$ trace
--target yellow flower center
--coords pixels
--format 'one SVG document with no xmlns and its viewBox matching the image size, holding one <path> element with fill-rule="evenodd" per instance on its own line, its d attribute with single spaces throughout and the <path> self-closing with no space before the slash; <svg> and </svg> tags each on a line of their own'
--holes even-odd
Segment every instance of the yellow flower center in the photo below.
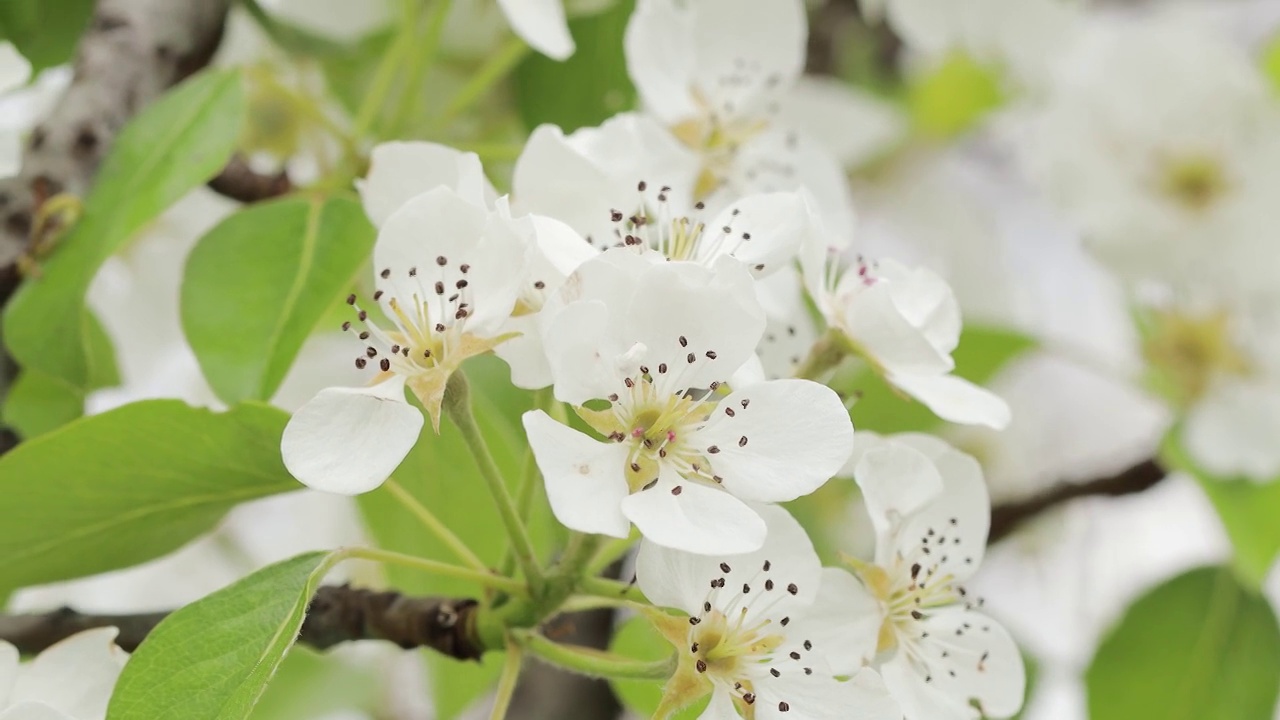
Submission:
<svg viewBox="0 0 1280 720">
<path fill-rule="evenodd" d="M 1180 205 L 1193 212 L 1200 212 L 1206 209 L 1225 193 L 1229 186 L 1224 170 L 1219 162 L 1207 157 L 1190 157 L 1167 163 L 1164 167 L 1160 181 L 1162 191 Z"/>
<path fill-rule="evenodd" d="M 1143 345 L 1144 357 L 1153 369 L 1155 381 L 1159 389 L 1176 402 L 1189 403 L 1201 397 L 1215 377 L 1221 375 L 1247 376 L 1251 371 L 1250 361 L 1231 338 L 1229 318 L 1226 313 L 1218 312 L 1200 316 L 1191 316 L 1173 312 L 1157 312 L 1149 325 Z"/>
<path fill-rule="evenodd" d="M 712 111 L 705 99 L 695 93 L 700 109 L 697 115 L 674 125 L 671 129 L 674 136 L 689 148 L 699 153 L 703 162 L 694 187 L 694 199 L 704 199 L 720 187 L 741 146 L 768 128 L 768 123 L 762 119 L 724 119 Z"/>
</svg>

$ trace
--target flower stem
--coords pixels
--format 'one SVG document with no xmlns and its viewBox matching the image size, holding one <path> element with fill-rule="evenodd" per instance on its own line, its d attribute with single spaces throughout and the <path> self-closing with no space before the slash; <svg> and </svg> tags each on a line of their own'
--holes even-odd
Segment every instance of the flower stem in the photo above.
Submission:
<svg viewBox="0 0 1280 720">
<path fill-rule="evenodd" d="M 388 480 L 384 485 L 392 495 L 434 535 L 450 549 L 458 559 L 474 569 L 483 572 L 488 572 L 489 568 L 467 545 L 413 495 L 394 480 Z"/>
<path fill-rule="evenodd" d="M 412 49 L 417 27 L 416 17 L 412 18 L 406 17 L 391 46 L 385 51 L 369 85 L 369 89 L 363 98 L 353 125 L 352 137 L 359 141 L 371 128 L 395 79 L 397 72 L 406 54 Z"/>
<path fill-rule="evenodd" d="M 624 583 L 606 578 L 592 577 L 586 577 L 581 580 L 578 586 L 578 590 L 582 594 L 612 599 L 618 599 L 629 600 L 643 603 L 646 602 L 642 592 L 632 584 Z"/>
<path fill-rule="evenodd" d="M 612 653 L 579 646 L 558 644 L 533 631 L 513 631 L 514 638 L 533 654 L 552 664 L 587 676 L 620 679 L 663 680 L 671 676 L 676 667 L 675 656 L 658 661 L 639 661 Z"/>
<path fill-rule="evenodd" d="M 814 343 L 806 357 L 793 373 L 795 378 L 813 380 L 818 380 L 838 364 L 848 353 L 847 342 L 840 332 L 834 329 L 830 329 Z"/>
<path fill-rule="evenodd" d="M 438 127 L 447 128 L 450 122 L 471 106 L 497 82 L 508 74 L 531 49 L 520 37 L 512 37 L 506 43 L 475 71 L 468 83 L 462 87 L 445 108 L 438 122 Z"/>
<path fill-rule="evenodd" d="M 526 592 L 525 584 L 519 580 L 501 576 L 488 571 L 481 571 L 452 565 L 437 561 L 375 548 L 356 547 L 344 549 L 345 556 L 413 568 L 437 575 L 472 581 L 486 587 L 506 591 L 510 593 L 522 595 Z"/>
<path fill-rule="evenodd" d="M 632 537 L 624 538 L 614 538 L 600 546 L 595 554 L 587 565 L 586 573 L 593 576 L 601 573 L 605 569 L 627 553 L 634 545 L 636 541 L 636 533 L 632 532 Z"/>
<path fill-rule="evenodd" d="M 486 442 L 476 422 L 472 411 L 466 377 L 461 371 L 456 371 L 449 379 L 443 408 L 463 437 L 494 500 L 510 540 L 517 563 L 531 586 L 540 586 L 545 578 L 537 562 L 531 539 Z"/>
<path fill-rule="evenodd" d="M 490 720 L 504 720 L 508 712 L 522 667 L 524 652 L 524 648 L 509 639 L 506 646 L 506 655 L 495 698 L 495 703 L 490 715 Z"/>
<path fill-rule="evenodd" d="M 404 89 L 392 115 L 390 126 L 393 132 L 404 132 L 404 126 L 415 109 L 414 103 L 422 98 L 423 84 L 437 56 L 446 20 L 453 4 L 452 0 L 436 0 L 435 4 L 425 21 L 425 30 L 407 76 Z"/>
</svg>

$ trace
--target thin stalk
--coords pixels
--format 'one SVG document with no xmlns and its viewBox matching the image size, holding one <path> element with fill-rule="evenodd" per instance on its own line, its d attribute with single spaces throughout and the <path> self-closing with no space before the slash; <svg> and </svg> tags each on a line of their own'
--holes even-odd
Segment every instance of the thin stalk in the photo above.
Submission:
<svg viewBox="0 0 1280 720">
<path fill-rule="evenodd" d="M 444 577 L 451 577 L 475 582 L 483 586 L 516 594 L 522 595 L 526 593 L 525 584 L 519 580 L 501 576 L 488 571 L 483 572 L 446 563 L 380 549 L 359 547 L 344 549 L 345 556 L 413 568 Z"/>
<path fill-rule="evenodd" d="M 442 129 L 446 128 L 453 119 L 470 107 L 494 85 L 508 74 L 531 49 L 522 39 L 513 36 L 473 73 L 469 81 L 454 96 L 444 110 L 437 124 Z"/>
<path fill-rule="evenodd" d="M 674 655 L 661 661 L 640 661 L 615 654 L 586 647 L 558 644 L 533 631 L 517 631 L 512 634 L 531 653 L 552 664 L 587 676 L 619 679 L 664 680 L 671 676 L 677 666 Z"/>
<path fill-rule="evenodd" d="M 587 565 L 586 574 L 591 576 L 598 575 L 617 560 L 625 555 L 634 545 L 636 541 L 636 537 L 614 538 L 600 546 Z"/>
<path fill-rule="evenodd" d="M 354 123 L 352 135 L 357 141 L 368 132 L 383 104 L 406 54 L 413 47 L 417 22 L 407 17 L 399 33 L 385 53 L 376 69 L 368 90 L 362 101 Z"/>
<path fill-rule="evenodd" d="M 599 536 L 573 531 L 556 567 L 555 574 L 562 577 L 576 577 L 582 575 L 587 562 L 593 557 L 600 543 Z"/>
<path fill-rule="evenodd" d="M 504 720 L 510 707 L 522 666 L 524 651 L 523 647 L 509 640 L 506 646 L 506 656 L 496 693 L 495 702 L 490 715 L 490 720 Z"/>
<path fill-rule="evenodd" d="M 390 127 L 394 132 L 401 132 L 413 111 L 415 101 L 420 100 L 419 92 L 438 55 L 441 39 L 446 21 L 453 4 L 452 0 L 437 0 L 426 20 L 421 42 L 409 70 L 404 89 L 392 115 Z"/>
<path fill-rule="evenodd" d="M 426 507 L 394 480 L 388 480 L 384 485 L 392 495 L 434 535 L 450 549 L 458 559 L 474 569 L 483 572 L 488 572 L 489 568 L 468 546 Z"/>
<path fill-rule="evenodd" d="M 531 585 L 540 586 L 544 577 L 537 561 L 531 539 L 480 429 L 476 423 L 471 407 L 466 377 L 458 370 L 450 378 L 443 407 L 460 432 L 474 459 L 485 483 L 494 500 L 510 540 L 517 563 Z"/>
<path fill-rule="evenodd" d="M 582 594 L 613 599 L 621 599 L 639 602 L 646 602 L 643 594 L 635 585 L 605 578 L 595 577 L 585 577 L 578 583 L 578 592 Z"/>
<path fill-rule="evenodd" d="M 802 379 L 817 380 L 822 377 L 839 363 L 848 352 L 848 342 L 838 330 L 830 329 L 814 343 L 806 357 L 793 373 L 794 377 Z"/>
</svg>

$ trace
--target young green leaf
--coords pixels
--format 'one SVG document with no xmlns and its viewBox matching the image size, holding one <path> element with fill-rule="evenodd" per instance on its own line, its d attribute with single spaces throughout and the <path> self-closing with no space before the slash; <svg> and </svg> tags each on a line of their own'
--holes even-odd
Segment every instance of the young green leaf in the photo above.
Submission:
<svg viewBox="0 0 1280 720">
<path fill-rule="evenodd" d="M 1220 478 L 1201 468 L 1180 444 L 1181 426 L 1175 426 L 1167 435 L 1162 445 L 1161 460 L 1166 467 L 1183 471 L 1195 477 L 1219 514 L 1235 550 L 1234 567 L 1243 579 L 1253 587 L 1260 587 L 1280 551 L 1280 523 L 1275 522 L 1280 515 L 1280 482 L 1256 483 L 1243 478 Z"/>
<path fill-rule="evenodd" d="M 240 128 L 243 111 L 243 95 L 238 71 L 207 72 L 188 80 L 139 114 L 116 139 L 84 204 L 84 216 L 60 242 L 44 266 L 41 277 L 25 283 L 4 311 L 4 340 L 21 366 L 36 367 L 77 387 L 89 386 L 93 373 L 86 351 L 90 322 L 84 301 L 88 286 L 101 264 L 137 231 L 188 192 L 214 176 L 231 156 Z"/>
<path fill-rule="evenodd" d="M 1280 689 L 1280 627 L 1266 599 L 1240 586 L 1232 572 L 1225 568 L 1200 568 L 1166 582 L 1135 602 L 1098 650 L 1086 675 L 1090 720 L 1131 720 L 1135 718 L 1160 718 L 1164 720 L 1252 720 L 1271 717 Z"/>
<path fill-rule="evenodd" d="M 307 337 L 332 304 L 344 294 L 372 248 L 374 232 L 357 201 L 347 198 L 292 197 L 248 207 L 222 221 L 201 239 L 187 260 L 182 288 L 181 313 L 184 332 L 212 389 L 228 404 L 248 399 L 268 400 L 275 393 Z"/>
<path fill-rule="evenodd" d="M 0 5 L 0 39 L 10 41 L 31 64 L 34 72 L 70 61 L 78 39 L 87 27 L 93 10 L 93 0 L 4 0 Z"/>
<path fill-rule="evenodd" d="M 300 488 L 283 467 L 278 445 L 288 415 L 274 408 L 247 403 L 220 414 L 172 400 L 154 400 L 136 403 L 78 421 L 18 446 L 0 461 L 0 591 L 123 568 L 166 554 L 212 528 L 228 510 L 241 502 Z"/>
<path fill-rule="evenodd" d="M 311 552 L 271 565 L 173 613 L 151 632 L 129 661 L 119 679 L 108 710 L 108 720 L 151 720 L 155 718 L 183 718 L 187 720 L 241 720 L 248 716 L 300 632 L 308 604 L 324 574 L 343 557 L 340 553 Z"/>
</svg>

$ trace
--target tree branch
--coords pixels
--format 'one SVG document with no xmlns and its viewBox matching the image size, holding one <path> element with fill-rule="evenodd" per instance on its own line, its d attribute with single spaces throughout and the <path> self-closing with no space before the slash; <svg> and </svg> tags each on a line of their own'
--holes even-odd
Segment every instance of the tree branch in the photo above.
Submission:
<svg viewBox="0 0 1280 720">
<path fill-rule="evenodd" d="M 219 175 L 208 182 L 208 187 L 219 194 L 242 203 L 252 203 L 270 199 L 284 195 L 292 191 L 293 186 L 287 174 L 282 171 L 272 175 L 260 174 L 253 170 L 242 156 L 234 156 Z"/>
<path fill-rule="evenodd" d="M 469 636 L 476 600 L 423 597 L 408 597 L 395 592 L 381 592 L 343 586 L 321 586 L 309 607 L 297 642 L 321 650 L 354 640 L 387 640 L 405 649 L 425 647 L 460 660 L 478 659 L 483 651 Z M 37 614 L 0 615 L 0 641 L 10 642 L 23 654 L 33 655 L 74 634 L 92 628 L 114 626 L 121 630 L 115 644 L 132 653 L 169 612 L 117 615 L 80 613 L 68 607 L 50 612 Z"/>
<path fill-rule="evenodd" d="M 993 544 L 1007 536 L 1022 524 L 1050 509 L 1079 498 L 1095 496 L 1120 496 L 1139 493 L 1153 487 L 1166 477 L 1166 472 L 1155 459 L 1147 459 L 1123 470 L 1117 474 L 1081 483 L 1062 483 L 1039 494 L 1023 500 L 997 505 L 992 508 L 991 521 L 988 544 Z"/>
</svg>

